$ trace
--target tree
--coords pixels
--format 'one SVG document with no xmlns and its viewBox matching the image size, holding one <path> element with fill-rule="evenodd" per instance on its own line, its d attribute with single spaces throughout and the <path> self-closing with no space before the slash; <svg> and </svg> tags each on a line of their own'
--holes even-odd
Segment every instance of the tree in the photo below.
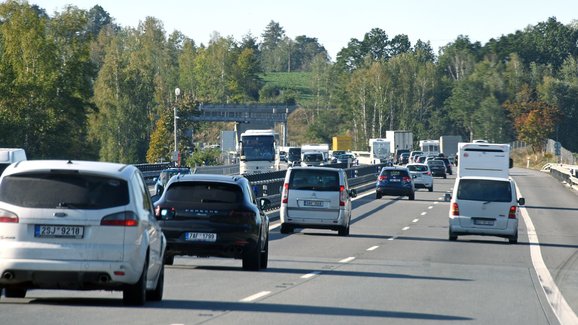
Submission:
<svg viewBox="0 0 578 325">
<path fill-rule="evenodd" d="M 272 20 L 266 27 L 262 35 L 263 41 L 260 47 L 262 68 L 264 72 L 284 71 L 283 67 L 287 67 L 285 57 L 281 57 L 279 48 L 285 37 L 285 31 L 280 25 L 280 24 Z"/>
</svg>

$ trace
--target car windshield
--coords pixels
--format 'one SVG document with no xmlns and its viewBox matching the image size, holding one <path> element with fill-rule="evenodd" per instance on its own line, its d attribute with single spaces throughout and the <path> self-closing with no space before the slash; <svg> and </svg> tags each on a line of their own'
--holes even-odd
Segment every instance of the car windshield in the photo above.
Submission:
<svg viewBox="0 0 578 325">
<path fill-rule="evenodd" d="M 243 194 L 241 188 L 235 184 L 231 184 L 215 182 L 202 182 L 180 181 L 171 184 L 165 195 L 166 202 L 207 203 L 236 203 L 242 201 Z"/>
<path fill-rule="evenodd" d="M 339 176 L 338 172 L 330 170 L 317 170 L 309 169 L 311 170 L 300 169 L 298 170 L 292 170 L 289 182 L 289 189 L 302 190 L 331 191 L 339 191 L 340 187 Z"/>
<path fill-rule="evenodd" d="M 459 183 L 457 198 L 463 200 L 481 201 L 488 202 L 510 202 L 512 199 L 512 195 L 510 183 L 506 181 L 483 180 L 473 179 L 462 179 Z"/>
<path fill-rule="evenodd" d="M 65 171 L 66 172 L 47 172 L 16 174 L 11 175 L 4 178 L 0 187 L 0 201 L 23 207 L 34 208 L 68 208 L 91 209 L 103 209 L 127 205 L 129 201 L 129 194 L 127 182 L 123 180 L 109 177 L 82 174 Z"/>
<path fill-rule="evenodd" d="M 319 162 L 323 161 L 323 155 L 321 154 L 305 154 L 303 160 L 306 162 Z"/>
<path fill-rule="evenodd" d="M 409 169 L 407 170 L 419 172 L 424 172 L 428 171 L 428 167 L 424 165 L 407 165 L 409 166 L 405 166 Z"/>
<path fill-rule="evenodd" d="M 445 165 L 443 161 L 439 160 L 429 160 L 427 163 L 428 165 L 433 166 L 440 166 L 445 167 Z"/>
</svg>

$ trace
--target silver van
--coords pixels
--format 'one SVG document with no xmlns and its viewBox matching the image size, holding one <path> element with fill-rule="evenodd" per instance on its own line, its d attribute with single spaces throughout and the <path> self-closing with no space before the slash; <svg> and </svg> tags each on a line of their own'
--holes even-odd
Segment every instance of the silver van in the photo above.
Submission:
<svg viewBox="0 0 578 325">
<path fill-rule="evenodd" d="M 349 235 L 350 224 L 352 209 L 351 199 L 357 195 L 355 189 L 350 189 L 344 169 L 317 167 L 292 167 L 287 170 L 282 191 L 282 197 L 280 209 L 281 233 L 286 234 L 292 233 L 295 228 L 329 229 L 338 231 L 340 237 Z"/>
<path fill-rule="evenodd" d="M 514 182 L 511 178 L 479 177 L 466 176 L 457 179 L 450 199 L 449 224 L 449 240 L 455 241 L 461 235 L 471 235 L 494 236 L 507 238 L 511 244 L 518 242 L 518 226 L 520 215 L 519 206 L 526 204 L 524 198 L 517 198 L 516 187 Z"/>
</svg>

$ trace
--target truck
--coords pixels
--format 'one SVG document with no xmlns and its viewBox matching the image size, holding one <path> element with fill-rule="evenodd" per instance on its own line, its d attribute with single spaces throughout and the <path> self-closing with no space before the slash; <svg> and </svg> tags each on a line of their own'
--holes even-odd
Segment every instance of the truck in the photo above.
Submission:
<svg viewBox="0 0 578 325">
<path fill-rule="evenodd" d="M 386 132 L 386 139 L 390 141 L 390 151 L 394 156 L 394 161 L 399 161 L 399 155 L 403 152 L 409 152 L 413 150 L 413 134 L 411 131 L 399 130 L 390 130 Z"/>
<path fill-rule="evenodd" d="M 20 148 L 0 148 L 0 175 L 10 164 L 21 161 L 27 160 L 26 154 L 24 149 Z"/>
<path fill-rule="evenodd" d="M 352 137 L 350 136 L 334 136 L 332 139 L 332 150 L 335 151 L 339 150 L 340 151 L 351 151 L 353 146 L 352 145 Z"/>
<path fill-rule="evenodd" d="M 316 152 L 318 152 L 322 154 L 323 158 L 323 162 L 327 162 L 329 159 L 329 145 L 327 144 L 305 144 L 307 145 L 302 145 L 301 150 L 301 160 L 303 163 L 303 155 L 307 153 Z"/>
<path fill-rule="evenodd" d="M 438 156 L 440 152 L 440 145 L 439 140 L 420 140 L 419 143 L 420 150 L 422 151 L 423 155 L 428 156 Z"/>
<path fill-rule="evenodd" d="M 510 156 L 510 144 L 476 143 L 466 143 L 460 142 L 458 145 L 458 167 L 457 178 L 469 176 L 502 178 L 507 179 L 509 176 L 509 168 L 513 167 L 513 162 Z"/>
<path fill-rule="evenodd" d="M 276 150 L 278 134 L 273 130 L 247 130 L 241 134 L 240 139 L 238 144 L 240 160 L 239 169 L 240 167 L 240 174 L 248 174 L 265 173 L 275 171 Z"/>
<path fill-rule="evenodd" d="M 376 164 L 385 163 L 391 161 L 391 144 L 389 140 L 381 138 L 375 138 L 369 139 L 370 155 L 370 164 Z"/>
<path fill-rule="evenodd" d="M 440 137 L 439 142 L 440 153 L 441 153 L 451 161 L 453 161 L 458 151 L 458 143 L 462 142 L 462 137 L 458 135 L 445 135 Z"/>
</svg>

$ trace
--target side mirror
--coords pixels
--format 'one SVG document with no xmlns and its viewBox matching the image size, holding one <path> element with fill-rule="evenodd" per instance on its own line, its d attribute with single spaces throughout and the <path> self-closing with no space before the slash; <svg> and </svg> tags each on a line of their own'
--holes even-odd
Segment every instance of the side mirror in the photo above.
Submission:
<svg viewBox="0 0 578 325">
<path fill-rule="evenodd" d="M 522 198 L 519 198 L 517 202 L 518 202 L 519 205 L 525 205 L 525 198 L 521 197 Z"/>
<path fill-rule="evenodd" d="M 271 203 L 271 201 L 269 199 L 265 198 L 260 198 L 259 201 L 259 205 L 260 209 L 264 210 L 268 209 Z"/>
<path fill-rule="evenodd" d="M 514 165 L 513 160 L 512 158 L 509 158 L 509 168 L 513 168 Z"/>
<path fill-rule="evenodd" d="M 444 197 L 444 201 L 446 202 L 450 202 L 452 198 L 452 195 L 449 193 L 445 193 Z"/>
<path fill-rule="evenodd" d="M 350 189 L 349 191 L 349 195 L 354 198 L 357 197 L 357 191 L 354 189 Z"/>
</svg>

